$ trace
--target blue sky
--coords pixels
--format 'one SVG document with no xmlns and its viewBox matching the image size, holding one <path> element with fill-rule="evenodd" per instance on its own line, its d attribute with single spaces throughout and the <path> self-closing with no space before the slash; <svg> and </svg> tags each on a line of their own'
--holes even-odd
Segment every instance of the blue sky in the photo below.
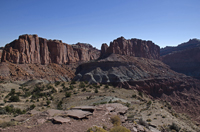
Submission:
<svg viewBox="0 0 200 132">
<path fill-rule="evenodd" d="M 38 36 L 50 39 L 59 39 L 68 44 L 73 44 L 79 42 L 90 43 L 95 47 L 100 48 L 102 43 L 109 43 L 118 37 L 123 36 L 127 39 L 133 38 L 137 38 L 145 40 L 151 40 L 161 47 L 168 46 L 173 46 L 187 41 L 191 38 L 196 38 L 200 39 L 200 0 L 0 0 L 0 47 L 18 38 L 19 35 L 26 34 L 38 34 Z"/>
</svg>

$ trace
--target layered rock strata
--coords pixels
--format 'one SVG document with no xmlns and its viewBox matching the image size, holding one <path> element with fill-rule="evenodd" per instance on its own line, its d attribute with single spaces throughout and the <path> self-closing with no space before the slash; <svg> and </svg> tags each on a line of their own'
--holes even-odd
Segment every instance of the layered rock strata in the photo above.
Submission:
<svg viewBox="0 0 200 132">
<path fill-rule="evenodd" d="M 137 57 L 140 57 L 152 59 L 159 59 L 160 55 L 160 48 L 159 46 L 154 44 L 152 41 L 148 41 L 137 39 L 133 39 L 127 40 L 123 37 L 119 37 L 121 38 L 118 38 L 112 42 L 111 42 L 109 47 L 107 44 L 103 44 L 101 48 L 101 58 L 104 58 L 109 55 L 114 53 L 115 54 L 125 55 Z"/>
<path fill-rule="evenodd" d="M 82 61 L 89 61 L 93 59 L 97 59 L 100 55 L 100 51 L 94 48 L 89 47 L 85 46 L 85 48 L 80 48 L 79 44 L 76 46 L 69 45 L 64 43 L 60 40 L 49 40 L 42 38 L 41 38 L 36 35 L 22 35 L 16 40 L 15 40 L 9 44 L 6 45 L 3 51 L 2 58 L 2 62 L 8 61 L 10 62 L 22 64 L 36 64 L 34 63 L 41 64 L 47 64 L 51 63 L 62 64 L 72 63 Z"/>
</svg>

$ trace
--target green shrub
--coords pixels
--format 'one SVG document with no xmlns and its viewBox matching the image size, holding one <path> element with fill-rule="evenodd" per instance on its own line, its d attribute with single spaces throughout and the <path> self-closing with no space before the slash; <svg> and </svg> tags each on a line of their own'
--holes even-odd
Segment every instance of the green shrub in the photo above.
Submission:
<svg viewBox="0 0 200 132">
<path fill-rule="evenodd" d="M 14 96 L 16 95 L 11 95 L 11 97 L 9 99 L 10 102 L 19 102 L 20 100 L 18 95 Z"/>
<path fill-rule="evenodd" d="M 98 93 L 98 89 L 95 89 L 95 93 Z"/>
<path fill-rule="evenodd" d="M 133 93 L 132 98 L 136 98 L 137 97 L 135 93 L 134 95 Z"/>
<path fill-rule="evenodd" d="M 106 83 L 105 88 L 109 88 L 109 85 L 107 84 Z"/>
<path fill-rule="evenodd" d="M 48 107 L 51 102 L 49 101 L 51 100 L 48 100 L 46 101 L 47 105 Z"/>
<path fill-rule="evenodd" d="M 125 106 L 130 107 L 131 104 L 127 102 L 125 105 Z"/>
<path fill-rule="evenodd" d="M 176 130 L 175 131 L 179 132 L 181 128 L 176 124 L 173 122 L 172 125 L 171 124 L 169 128 L 172 130 Z"/>
<path fill-rule="evenodd" d="M 0 115 L 5 114 L 6 114 L 6 113 L 5 109 L 0 107 Z"/>
<path fill-rule="evenodd" d="M 59 102 L 57 105 L 57 109 L 62 110 L 62 103 L 64 102 L 60 101 Z"/>
<path fill-rule="evenodd" d="M 88 129 L 87 132 L 107 132 L 107 131 L 100 127 L 95 126 L 93 127 Z"/>
<path fill-rule="evenodd" d="M 80 88 L 84 88 L 85 86 L 84 82 L 81 82 L 79 85 Z"/>
<path fill-rule="evenodd" d="M 30 110 L 32 110 L 36 107 L 35 104 L 33 104 L 30 106 Z"/>
<path fill-rule="evenodd" d="M 60 83 L 60 81 L 56 81 L 55 84 L 55 86 L 58 86 Z"/>
<path fill-rule="evenodd" d="M 132 132 L 130 130 L 122 126 L 116 126 L 112 128 L 109 132 Z"/>
<path fill-rule="evenodd" d="M 71 92 L 66 92 L 65 95 L 66 98 L 71 97 Z"/>
<path fill-rule="evenodd" d="M 26 93 L 22 96 L 25 98 L 30 96 L 31 94 L 31 92 L 24 92 Z"/>
<path fill-rule="evenodd" d="M 149 122 L 153 121 L 150 119 L 145 120 L 148 122 Z"/>
<path fill-rule="evenodd" d="M 10 95 L 14 95 L 15 93 L 15 89 L 11 89 L 10 93 L 8 94 Z"/>
<path fill-rule="evenodd" d="M 84 88 L 83 87 L 82 92 L 86 91 L 86 88 Z"/>
<path fill-rule="evenodd" d="M 139 96 L 143 97 L 143 94 L 140 90 L 139 92 Z"/>
<path fill-rule="evenodd" d="M 115 126 L 120 126 L 121 125 L 121 121 L 119 117 L 120 116 L 115 115 L 117 116 L 113 116 L 109 119 L 111 119 L 111 123 Z"/>
<path fill-rule="evenodd" d="M 2 122 L 0 123 L 0 127 L 4 128 L 12 126 L 16 126 L 18 124 L 14 121 L 9 121 L 11 122 Z"/>
<path fill-rule="evenodd" d="M 152 103 L 152 101 L 149 101 L 147 104 L 149 107 Z"/>
<path fill-rule="evenodd" d="M 71 84 L 76 84 L 76 81 L 71 81 Z"/>
</svg>

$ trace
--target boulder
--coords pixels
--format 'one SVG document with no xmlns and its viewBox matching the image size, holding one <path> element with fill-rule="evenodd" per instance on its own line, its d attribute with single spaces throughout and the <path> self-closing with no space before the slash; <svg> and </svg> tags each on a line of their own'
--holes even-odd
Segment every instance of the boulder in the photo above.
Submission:
<svg viewBox="0 0 200 132">
<path fill-rule="evenodd" d="M 68 112 L 67 110 L 67 115 L 70 117 L 78 119 L 88 118 L 86 117 L 93 114 L 92 113 L 87 111 L 77 110 L 69 110 Z"/>
<path fill-rule="evenodd" d="M 57 116 L 52 118 L 52 122 L 56 124 L 61 124 L 65 123 L 70 122 L 70 119 L 69 118 L 65 118 Z"/>
</svg>

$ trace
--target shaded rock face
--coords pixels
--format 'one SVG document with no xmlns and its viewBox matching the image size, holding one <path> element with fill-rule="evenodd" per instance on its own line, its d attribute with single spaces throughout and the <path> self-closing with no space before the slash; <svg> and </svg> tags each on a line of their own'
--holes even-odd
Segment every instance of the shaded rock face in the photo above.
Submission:
<svg viewBox="0 0 200 132">
<path fill-rule="evenodd" d="M 57 40 L 49 40 L 42 38 L 40 38 L 36 35 L 23 35 L 18 37 L 20 38 L 16 40 L 15 40 L 9 44 L 6 45 L 3 51 L 2 58 L 2 62 L 8 61 L 10 62 L 22 64 L 35 64 L 33 63 L 42 64 L 50 64 L 48 63 L 64 64 L 82 61 L 89 61 L 93 59 L 97 59 L 100 55 L 100 51 L 90 46 L 86 46 L 83 49 L 84 45 L 83 43 L 80 47 L 78 43 L 77 46 L 73 46 L 66 44 L 61 41 Z"/>
<path fill-rule="evenodd" d="M 116 54 L 132 56 L 136 57 L 140 57 L 152 59 L 159 59 L 160 55 L 160 47 L 156 45 L 151 41 L 146 41 L 138 39 L 136 39 L 126 40 L 125 38 L 121 37 L 119 38 L 118 38 L 112 42 L 111 42 L 109 47 L 105 44 L 102 45 L 101 50 L 101 57 L 104 58 L 109 55 L 113 53 Z"/>
<path fill-rule="evenodd" d="M 160 51 L 160 55 L 162 56 L 175 52 L 184 50 L 193 48 L 198 47 L 200 46 L 200 40 L 196 39 L 190 39 L 189 41 L 184 43 L 180 44 L 177 46 L 171 47 L 173 46 L 168 46 L 164 48 L 161 48 Z"/>
<path fill-rule="evenodd" d="M 170 66 L 171 69 L 177 72 L 179 72 L 187 75 L 190 76 L 200 79 L 200 68 L 199 70 L 200 64 L 200 40 L 194 39 L 191 40 L 176 47 L 171 48 L 171 52 L 168 48 L 168 50 L 166 49 L 161 50 L 161 53 L 167 55 L 163 55 L 161 58 L 164 63 Z M 168 54 L 165 53 L 169 52 L 170 51 L 170 53 Z"/>
<path fill-rule="evenodd" d="M 1 59 L 2 54 L 3 50 L 3 47 L 0 47 L 0 61 Z"/>
</svg>

